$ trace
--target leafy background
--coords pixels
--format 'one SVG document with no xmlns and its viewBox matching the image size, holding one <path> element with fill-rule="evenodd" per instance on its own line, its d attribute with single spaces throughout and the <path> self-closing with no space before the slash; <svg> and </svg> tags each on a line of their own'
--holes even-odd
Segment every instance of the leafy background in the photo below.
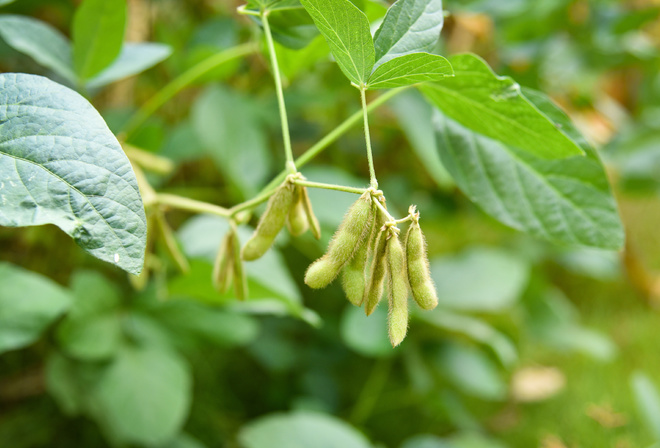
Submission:
<svg viewBox="0 0 660 448">
<path fill-rule="evenodd" d="M 660 10 L 654 2 L 560 0 L 546 1 L 445 1 L 446 18 L 438 51 L 446 56 L 472 50 L 487 60 L 499 74 L 512 76 L 520 85 L 548 93 L 569 115 L 605 161 L 627 233 L 626 250 L 568 249 L 504 227 L 492 215 L 517 228 L 534 228 L 533 222 L 501 216 L 478 178 L 457 175 L 451 166 L 470 154 L 439 143 L 468 133 L 458 119 L 440 126 L 418 93 L 402 93 L 372 115 L 376 170 L 391 207 L 402 213 L 410 202 L 419 206 L 441 304 L 433 313 L 414 313 L 409 336 L 398 350 L 389 348 L 382 309 L 368 319 L 346 302 L 338 287 L 312 292 L 301 282 L 305 267 L 320 254 L 353 197 L 339 192 L 309 191 L 327 240 L 280 238 L 277 249 L 248 267 L 252 301 L 241 303 L 215 292 L 210 283 L 211 264 L 227 225 L 221 218 L 171 211 L 166 214 L 191 267 L 181 275 L 160 235 L 149 243 L 156 254 L 148 260 L 149 281 L 138 293 L 125 274 L 91 257 L 54 227 L 0 228 L 0 443 L 12 447 L 79 446 L 240 447 L 311 446 L 431 448 L 530 447 L 648 447 L 660 441 L 659 359 L 656 347 L 660 241 L 657 236 L 660 90 L 659 72 Z M 78 4 L 70 1 L 20 0 L 0 2 L 2 14 L 16 14 L 49 23 L 51 51 L 38 54 L 17 50 L 6 16 L 0 15 L 0 71 L 41 74 L 85 94 L 115 132 L 123 128 L 134 111 L 178 75 L 227 48 L 256 39 L 257 23 L 237 13 L 233 1 L 129 1 L 123 46 L 120 2 L 93 27 L 73 18 Z M 260 52 L 218 67 L 176 96 L 128 137 L 132 145 L 173 160 L 175 168 L 148 175 L 156 189 L 228 206 L 252 196 L 283 167 L 276 101 L 265 53 Z M 359 107 L 356 98 L 308 16 L 296 9 L 271 15 L 285 82 L 295 154 L 301 153 Z M 368 178 L 362 131 L 357 126 L 302 171 L 309 180 L 363 186 Z M 473 150 L 511 167 L 501 144 L 483 136 Z M 104 51 L 91 51 L 75 36 L 107 28 Z M 385 14 L 385 6 L 367 0 L 354 2 L 373 22 Z M 522 157 L 516 162 L 530 173 L 553 172 L 546 162 Z M 138 76 L 115 83 L 122 76 L 159 64 Z"/>
</svg>

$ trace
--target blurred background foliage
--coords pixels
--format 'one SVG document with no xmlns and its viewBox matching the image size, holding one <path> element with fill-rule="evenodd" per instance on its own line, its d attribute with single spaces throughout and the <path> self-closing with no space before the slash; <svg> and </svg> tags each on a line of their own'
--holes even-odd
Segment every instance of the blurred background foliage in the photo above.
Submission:
<svg viewBox="0 0 660 448">
<path fill-rule="evenodd" d="M 420 209 L 441 304 L 432 312 L 414 312 L 408 338 L 395 350 L 388 344 L 383 307 L 370 318 L 346 302 L 338 286 L 312 292 L 301 282 L 305 268 L 320 255 L 354 196 L 339 192 L 312 189 L 310 196 L 324 231 L 323 239 L 280 237 L 276 249 L 248 267 L 251 301 L 241 302 L 215 291 L 210 280 L 213 258 L 228 225 L 222 218 L 171 211 L 166 216 L 190 262 L 190 272 L 181 275 L 157 231 L 152 233 L 149 277 L 141 291 L 123 273 L 87 255 L 54 226 L 0 230 L 0 273 L 0 289 L 7 275 L 20 279 L 22 288 L 4 292 L 0 310 L 0 447 L 128 446 L 192 447 L 398 447 L 402 448 L 591 447 L 634 448 L 660 444 L 660 359 L 657 349 L 660 291 L 660 6 L 656 0 L 497 0 L 445 1 L 448 13 L 439 50 L 443 55 L 471 51 L 483 56 L 499 74 L 509 75 L 522 85 L 545 91 L 566 110 L 605 160 L 628 235 L 624 253 L 557 247 L 509 229 L 490 218 L 459 192 L 438 157 L 429 108 L 415 92 L 403 93 L 372 114 L 372 136 L 380 185 L 398 216 L 412 202 Z M 210 71 L 178 95 L 128 137 L 131 145 L 173 160 L 174 170 L 148 176 L 157 190 L 229 206 L 255 195 L 284 165 L 274 88 L 264 51 Z M 126 41 L 169 44 L 172 56 L 141 75 L 85 93 L 115 131 L 121 130 L 132 113 L 175 77 L 222 50 L 260 38 L 258 23 L 235 12 L 240 3 L 228 0 L 130 0 Z M 299 154 L 360 107 L 354 90 L 344 79 L 304 11 L 273 14 L 295 154 Z M 301 171 L 310 180 L 364 187 L 369 177 L 362 132 L 358 125 Z M 44 20 L 68 36 L 77 2 L 65 0 L 19 0 L 1 7 L 0 13 L 21 14 Z M 65 82 L 0 40 L 0 70 L 41 74 Z M 385 13 L 385 5 L 369 0 L 353 1 L 375 22 Z M 20 305 L 25 296 L 35 298 L 27 315 Z M 240 229 L 243 242 L 251 230 Z"/>
</svg>

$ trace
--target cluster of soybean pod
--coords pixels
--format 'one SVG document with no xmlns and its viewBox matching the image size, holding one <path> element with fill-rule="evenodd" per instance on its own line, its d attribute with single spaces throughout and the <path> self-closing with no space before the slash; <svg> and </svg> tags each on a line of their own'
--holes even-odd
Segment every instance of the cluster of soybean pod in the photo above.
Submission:
<svg viewBox="0 0 660 448">
<path fill-rule="evenodd" d="M 430 275 L 425 239 L 419 224 L 419 213 L 411 205 L 408 217 L 397 221 L 387 212 L 383 192 L 369 187 L 349 209 L 330 242 L 326 253 L 310 265 L 305 274 L 305 284 L 316 289 L 327 287 L 341 272 L 343 289 L 349 301 L 356 306 L 364 306 L 367 316 L 374 312 L 384 294 L 386 279 L 389 300 L 388 331 L 392 346 L 398 346 L 406 336 L 408 325 L 408 299 L 410 290 L 415 301 L 422 309 L 429 310 L 434 309 L 438 302 L 436 291 Z M 293 236 L 298 236 L 309 229 L 316 238 L 320 239 L 320 226 L 313 212 L 305 186 L 297 185 L 295 181 L 305 179 L 299 173 L 288 176 L 272 195 L 253 235 L 247 242 L 238 256 L 239 244 L 234 225 L 222 242 L 214 270 L 217 286 L 225 292 L 233 280 L 235 293 L 240 299 L 246 296 L 245 276 L 241 266 L 241 260 L 250 261 L 261 257 L 272 245 L 276 236 L 285 225 Z M 410 221 L 403 246 L 400 240 L 397 223 Z"/>
</svg>

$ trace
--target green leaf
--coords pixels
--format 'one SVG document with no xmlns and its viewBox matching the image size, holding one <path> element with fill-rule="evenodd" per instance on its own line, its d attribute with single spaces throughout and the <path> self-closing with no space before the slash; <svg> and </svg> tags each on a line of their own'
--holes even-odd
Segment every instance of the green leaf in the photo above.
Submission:
<svg viewBox="0 0 660 448">
<path fill-rule="evenodd" d="M 89 406 L 95 418 L 114 439 L 127 443 L 150 445 L 162 444 L 172 439 L 180 430 L 188 413 L 191 397 L 191 377 L 185 361 L 178 356 L 162 349 L 142 347 L 126 347 L 103 373 L 90 393 Z"/>
<path fill-rule="evenodd" d="M 75 13 L 72 26 L 73 54 L 74 67 L 80 78 L 86 80 L 96 75 L 111 64 L 119 55 L 122 47 L 126 22 L 127 9 L 126 0 L 84 0 Z"/>
<path fill-rule="evenodd" d="M 370 31 L 369 22 L 365 14 L 348 0 L 301 0 L 302 4 L 314 21 L 317 27 L 326 40 L 335 59 L 345 76 L 353 83 L 359 86 L 366 84 L 374 65 L 374 46 Z"/>
<path fill-rule="evenodd" d="M 365 437 L 355 429 L 337 418 L 327 415 L 309 412 L 298 411 L 286 414 L 274 414 L 260 418 L 243 427 L 240 431 L 238 437 L 241 444 L 244 448 L 271 448 L 275 447 L 298 448 L 371 448 L 371 445 Z"/>
<path fill-rule="evenodd" d="M 265 181 L 270 172 L 271 155 L 267 148 L 263 125 L 257 112 L 256 105 L 239 93 L 214 85 L 204 90 L 192 107 L 191 120 L 193 127 L 203 146 L 222 172 L 242 193 L 246 199 L 256 194 Z"/>
<path fill-rule="evenodd" d="M 416 90 L 409 90 L 397 95 L 388 101 L 399 122 L 400 126 L 410 143 L 413 150 L 429 174 L 441 189 L 448 191 L 455 187 L 455 183 L 441 161 L 437 148 L 436 136 L 432 124 L 433 109 Z"/>
<path fill-rule="evenodd" d="M 375 34 L 374 39 L 376 68 L 385 63 L 395 58 L 417 52 L 430 52 L 438 41 L 444 22 L 444 12 L 442 6 L 442 0 L 398 0 L 389 8 L 381 25 Z"/>
<path fill-rule="evenodd" d="M 85 412 L 88 404 L 89 392 L 95 385 L 100 375 L 105 368 L 104 364 L 97 363 L 81 362 L 65 356 L 54 350 L 48 354 L 46 362 L 46 386 L 49 393 L 55 400 L 64 413 L 70 416 L 75 416 Z"/>
<path fill-rule="evenodd" d="M 71 90 L 42 77 L 22 74 L 0 74 L 0 186 L 0 225 L 12 227 L 55 224 L 68 234 L 85 250 L 102 260 L 113 263 L 136 276 L 142 269 L 146 240 L 146 219 L 136 180 L 130 164 L 119 144 L 99 114 L 83 97 Z"/>
<path fill-rule="evenodd" d="M 414 53 L 392 59 L 376 68 L 369 79 L 368 88 L 373 90 L 378 89 L 395 88 L 423 82 L 440 80 L 448 76 L 453 76 L 453 71 L 450 63 L 444 57 L 425 53 Z"/>
<path fill-rule="evenodd" d="M 448 118 L 438 114 L 435 121 L 441 158 L 461 189 L 486 212 L 506 225 L 556 243 L 610 249 L 618 249 L 622 247 L 624 239 L 623 229 L 604 169 L 597 155 L 585 142 L 580 142 L 587 156 L 548 161 L 474 132 Z M 537 94 L 534 99 L 546 114 L 552 114 L 558 126 L 571 134 L 577 133 L 572 124 L 557 108 L 547 101 L 540 101 Z"/>
<path fill-rule="evenodd" d="M 630 379 L 630 383 L 637 406 L 638 411 L 644 421 L 648 430 L 656 440 L 660 438 L 660 395 L 657 388 L 647 374 L 638 371 L 633 374 Z"/>
<path fill-rule="evenodd" d="M 298 8 L 279 8 L 269 13 L 268 18 L 273 37 L 278 43 L 287 47 L 295 49 L 301 49 L 309 44 L 319 33 L 310 16 L 298 2 Z"/>
<path fill-rule="evenodd" d="M 0 20 L 0 35 L 7 44 L 16 50 L 29 56 L 40 64 L 50 69 L 70 83 L 75 84 L 77 77 L 74 72 L 72 66 L 71 46 L 67 38 L 56 29 L 47 23 L 28 17 L 17 15 L 1 15 Z"/>
<path fill-rule="evenodd" d="M 443 348 L 435 359 L 437 367 L 454 385 L 467 394 L 486 400 L 501 400 L 506 397 L 507 387 L 500 375 L 496 366 L 482 351 L 466 345 L 450 344 Z"/>
<path fill-rule="evenodd" d="M 0 6 L 4 6 L 12 3 L 16 0 L 0 0 Z"/>
<path fill-rule="evenodd" d="M 40 275 L 6 263 L 0 263 L 0 318 L 0 353 L 10 350 L 21 348 L 29 345 L 38 339 L 47 326 L 67 310 L 71 304 L 72 299 L 69 292 L 49 279 Z"/>
<path fill-rule="evenodd" d="M 111 65 L 87 82 L 86 87 L 90 89 L 101 87 L 111 83 L 136 74 L 148 69 L 169 57 L 172 51 L 171 47 L 167 45 L 156 43 L 125 43 L 121 50 L 121 52 Z"/>
<path fill-rule="evenodd" d="M 529 275 L 529 266 L 521 259 L 511 254 L 501 250 L 475 247 L 453 256 L 438 257 L 431 260 L 431 274 L 437 288 L 439 304 L 455 309 L 488 312 L 501 311 L 511 306 L 521 295 L 528 281 Z"/>
<path fill-rule="evenodd" d="M 464 54 L 449 58 L 456 76 L 432 83 L 423 84 L 418 87 L 434 105 L 446 115 L 467 128 L 508 145 L 514 146 L 526 152 L 541 158 L 556 159 L 583 154 L 583 150 L 530 101 L 522 95 L 520 86 L 510 78 L 497 76 L 483 60 L 476 55 Z"/>
<path fill-rule="evenodd" d="M 249 9 L 258 11 L 261 9 L 271 11 L 275 11 L 287 9 L 292 9 L 301 8 L 299 0 L 252 0 L 247 2 L 246 8 Z"/>
<path fill-rule="evenodd" d="M 370 357 L 385 357 L 395 354 L 389 341 L 387 329 L 387 312 L 383 306 L 377 308 L 368 318 L 362 309 L 354 306 L 347 306 L 341 318 L 340 331 L 344 343 L 352 349 L 361 354 Z"/>
</svg>

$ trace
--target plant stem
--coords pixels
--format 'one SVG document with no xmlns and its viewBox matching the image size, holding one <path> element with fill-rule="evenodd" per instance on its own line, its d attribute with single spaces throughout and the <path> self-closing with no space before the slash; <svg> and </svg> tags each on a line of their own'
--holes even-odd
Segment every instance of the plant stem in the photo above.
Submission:
<svg viewBox="0 0 660 448">
<path fill-rule="evenodd" d="M 381 211 L 383 213 L 387 216 L 389 221 L 396 221 L 395 219 L 387 210 L 378 199 L 376 199 L 373 201 L 377 204 L 376 205 Z"/>
<path fill-rule="evenodd" d="M 274 194 L 275 190 L 273 189 L 271 190 L 262 192 L 256 197 L 242 203 L 236 205 L 228 210 L 230 214 L 228 215 L 233 218 L 238 213 L 244 210 L 256 207 L 258 205 L 266 201 Z"/>
<path fill-rule="evenodd" d="M 371 187 L 378 189 L 378 183 L 376 177 L 373 160 L 368 119 L 368 112 L 366 100 L 366 89 L 362 85 L 360 89 L 362 109 L 363 113 L 364 125 L 365 140 L 368 160 L 369 164 L 370 178 L 370 183 Z"/>
<path fill-rule="evenodd" d="M 296 166 L 300 168 L 305 165 L 329 146 L 345 133 L 359 122 L 363 115 L 363 111 L 358 111 L 353 114 L 336 127 L 299 157 L 295 161 Z M 399 93 L 403 92 L 408 86 L 395 89 L 389 90 L 368 104 L 367 111 L 370 112 L 384 103 Z M 288 173 L 284 170 L 270 182 L 262 191 L 267 191 L 272 189 L 283 181 Z"/>
<path fill-rule="evenodd" d="M 160 174 L 168 175 L 175 169 L 175 164 L 169 159 L 131 145 L 124 142 L 122 145 L 124 151 L 131 162 L 134 162 L 147 170 Z"/>
<path fill-rule="evenodd" d="M 183 197 L 170 194 L 158 193 L 156 196 L 156 203 L 163 205 L 167 205 L 176 208 L 193 212 L 213 214 L 227 218 L 231 216 L 230 210 L 216 205 Z"/>
<path fill-rule="evenodd" d="M 262 11 L 261 17 L 270 57 L 271 61 L 277 96 L 283 139 L 286 161 L 287 170 L 292 174 L 297 172 L 293 158 L 288 121 L 279 68 L 273 40 L 268 20 L 268 11 Z"/>
<path fill-rule="evenodd" d="M 373 410 L 379 397 L 387 383 L 388 378 L 392 363 L 390 359 L 387 358 L 376 361 L 369 376 L 364 383 L 364 385 L 349 416 L 349 421 L 356 425 L 363 423 L 369 416 Z"/>
<path fill-rule="evenodd" d="M 124 140 L 130 138 L 145 122 L 149 117 L 169 100 L 186 87 L 205 74 L 219 66 L 234 59 L 247 55 L 256 51 L 259 47 L 254 43 L 248 43 L 236 46 L 215 54 L 201 61 L 189 69 L 173 80 L 140 107 L 130 119 L 124 127 L 123 133 L 125 134 Z"/>
<path fill-rule="evenodd" d="M 314 188 L 333 190 L 345 192 L 349 193 L 362 194 L 368 190 L 364 188 L 358 188 L 339 185 L 322 183 L 305 181 L 303 180 L 294 180 L 295 184 L 307 187 Z"/>
</svg>

